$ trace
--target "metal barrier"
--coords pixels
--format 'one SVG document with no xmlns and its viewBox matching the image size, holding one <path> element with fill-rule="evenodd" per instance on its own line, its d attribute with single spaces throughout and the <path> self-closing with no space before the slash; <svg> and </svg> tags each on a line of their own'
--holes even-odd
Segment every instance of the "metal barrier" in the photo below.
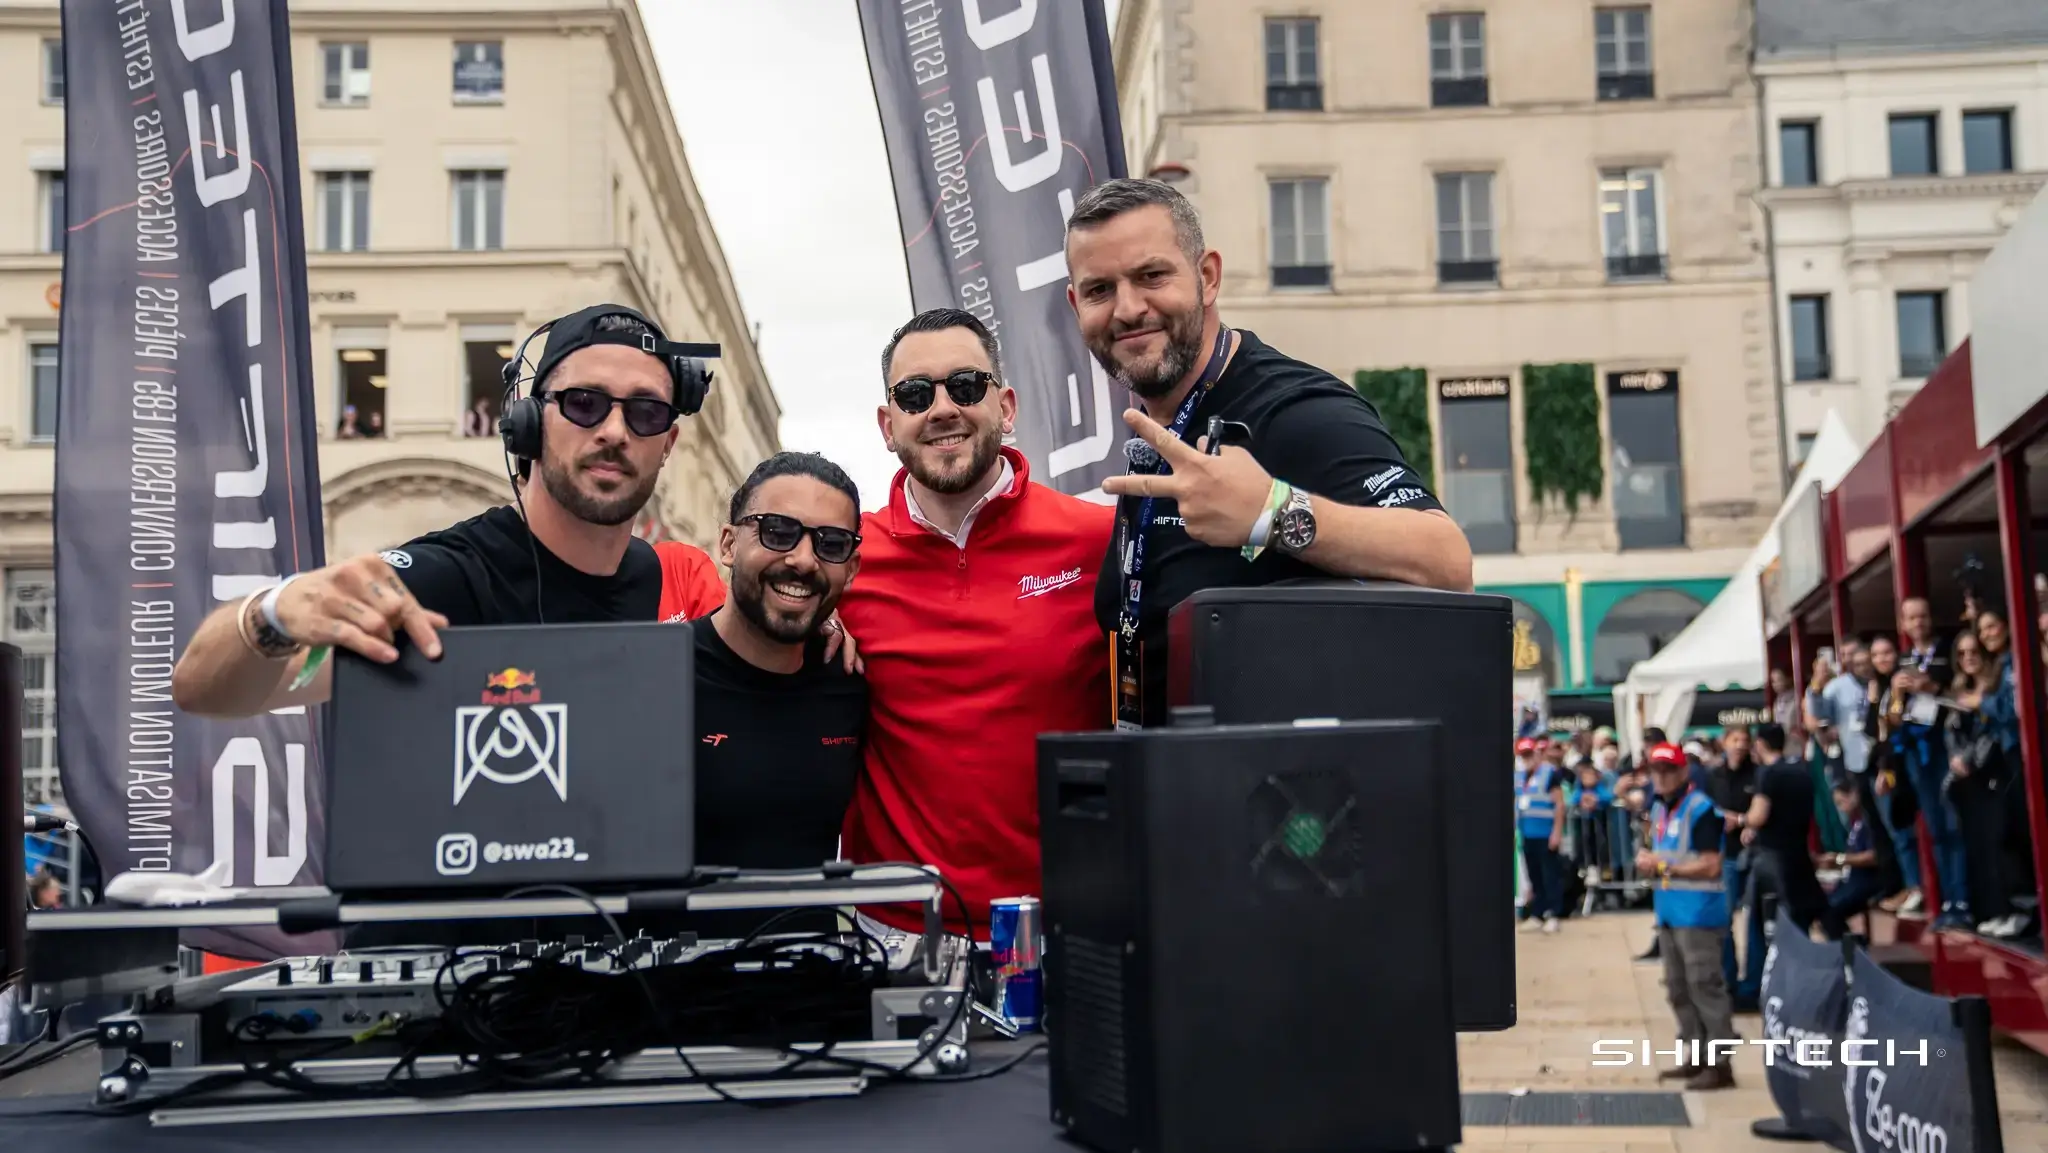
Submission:
<svg viewBox="0 0 2048 1153">
<path fill-rule="evenodd" d="M 1580 911 L 1583 916 L 1601 908 L 1635 907 L 1649 901 L 1652 886 L 1635 870 L 1635 854 L 1644 843 L 1642 820 L 1623 806 L 1603 803 L 1592 809 L 1573 807 L 1567 822 L 1563 852 L 1584 888 Z"/>
</svg>

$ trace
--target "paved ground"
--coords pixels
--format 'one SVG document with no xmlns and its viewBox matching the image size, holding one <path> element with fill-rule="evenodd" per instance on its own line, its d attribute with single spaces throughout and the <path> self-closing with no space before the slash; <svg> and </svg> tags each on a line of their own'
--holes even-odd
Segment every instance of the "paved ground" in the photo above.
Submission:
<svg viewBox="0 0 2048 1153">
<path fill-rule="evenodd" d="M 1507 1033 L 1460 1037 L 1460 1075 L 1466 1091 L 1652 1091 L 1673 1088 L 1655 1081 L 1653 1070 L 1592 1066 L 1590 1048 L 1597 1038 L 1647 1038 L 1668 1050 L 1676 1031 L 1663 991 L 1661 966 L 1631 960 L 1648 947 L 1652 932 L 1648 913 L 1606 913 L 1566 922 L 1557 935 L 1518 934 L 1519 1025 Z M 1497 1153 L 1520 1149 L 1536 1153 L 1741 1153 L 1822 1147 L 1773 1144 L 1750 1135 L 1752 1120 L 1777 1114 L 1765 1086 L 1761 1050 L 1746 1046 L 1737 1058 L 1737 1085 L 1733 1090 L 1686 1094 L 1691 1128 L 1466 1127 L 1464 1148 Z M 1994 1058 L 2006 1150 L 2048 1150 L 2048 1058 L 2009 1041 L 2001 1041 Z M 1736 1028 L 1747 1038 L 1761 1035 L 1760 1017 L 1738 1015 Z"/>
</svg>

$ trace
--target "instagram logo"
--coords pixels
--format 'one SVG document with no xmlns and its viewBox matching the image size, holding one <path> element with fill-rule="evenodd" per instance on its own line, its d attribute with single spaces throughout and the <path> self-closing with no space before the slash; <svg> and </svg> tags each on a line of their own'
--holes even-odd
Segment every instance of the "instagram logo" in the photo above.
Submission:
<svg viewBox="0 0 2048 1153">
<path fill-rule="evenodd" d="M 466 833 L 451 833 L 441 836 L 437 841 L 435 855 L 435 867 L 441 875 L 458 876 L 471 874 L 477 866 L 478 841 L 474 835 Z"/>
</svg>

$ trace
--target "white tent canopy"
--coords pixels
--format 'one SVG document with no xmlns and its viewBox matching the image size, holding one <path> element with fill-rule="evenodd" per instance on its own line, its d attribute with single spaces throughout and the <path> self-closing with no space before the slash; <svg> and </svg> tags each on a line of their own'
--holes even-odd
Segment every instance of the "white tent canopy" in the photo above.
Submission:
<svg viewBox="0 0 2048 1153">
<path fill-rule="evenodd" d="M 1860 458 L 1861 449 L 1836 413 L 1829 412 L 1802 467 L 1763 538 L 1714 599 L 1686 628 L 1653 656 L 1634 665 L 1625 681 L 1613 690 L 1617 726 L 1625 748 L 1639 748 L 1642 726 L 1656 726 L 1675 736 L 1688 725 L 1697 689 L 1760 688 L 1766 677 L 1759 575 L 1780 553 L 1780 526 L 1796 498 L 1811 484 L 1830 491 Z M 1637 702 L 1643 702 L 1643 722 L 1637 723 Z"/>
</svg>

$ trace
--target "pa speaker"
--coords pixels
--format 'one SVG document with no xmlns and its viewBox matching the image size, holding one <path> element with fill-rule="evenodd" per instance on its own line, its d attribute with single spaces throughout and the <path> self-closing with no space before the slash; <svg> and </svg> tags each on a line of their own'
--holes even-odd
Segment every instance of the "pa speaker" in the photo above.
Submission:
<svg viewBox="0 0 2048 1153">
<path fill-rule="evenodd" d="M 1199 726 L 1040 737 L 1038 762 L 1046 935 L 1046 1013 L 1053 1119 L 1074 1138 L 1106 1153 L 1325 1153 L 1450 1147 L 1461 1135 L 1446 931 L 1439 730 L 1435 724 L 1366 722 L 1323 726 Z"/>
<path fill-rule="evenodd" d="M 1208 706 L 1219 724 L 1273 723 L 1305 718 L 1436 720 L 1442 724 L 1446 843 L 1458 847 L 1448 866 L 1453 1017 L 1460 1031 L 1501 1031 L 1515 1025 L 1512 638 L 1512 602 L 1501 596 L 1451 593 L 1392 584 L 1317 581 L 1203 590 L 1175 607 L 1169 619 L 1169 702 Z"/>
</svg>

